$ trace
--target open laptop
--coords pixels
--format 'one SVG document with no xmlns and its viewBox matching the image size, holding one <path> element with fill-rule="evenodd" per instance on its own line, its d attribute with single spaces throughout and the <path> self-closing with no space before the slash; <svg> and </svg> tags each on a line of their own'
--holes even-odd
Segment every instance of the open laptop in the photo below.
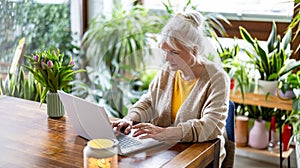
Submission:
<svg viewBox="0 0 300 168">
<path fill-rule="evenodd" d="M 89 140 L 94 139 L 103 138 L 114 139 L 118 139 L 119 143 L 119 155 L 125 155 L 141 151 L 159 145 L 163 144 L 165 142 L 155 140 L 150 138 L 141 140 L 137 137 L 132 137 L 133 131 L 128 135 L 120 133 L 116 134 L 110 123 L 109 118 L 106 112 L 105 108 L 102 107 L 94 103 L 89 102 L 85 100 L 70 94 L 58 90 L 57 91 L 72 125 L 76 133 L 80 136 Z"/>
</svg>

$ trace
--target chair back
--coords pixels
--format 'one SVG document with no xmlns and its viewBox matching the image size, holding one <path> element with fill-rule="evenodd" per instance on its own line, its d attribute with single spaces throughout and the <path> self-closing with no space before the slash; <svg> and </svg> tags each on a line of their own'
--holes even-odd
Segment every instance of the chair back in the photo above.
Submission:
<svg viewBox="0 0 300 168">
<path fill-rule="evenodd" d="M 229 101 L 228 116 L 226 120 L 226 126 L 225 126 L 226 128 L 227 136 L 229 140 L 235 142 L 235 118 L 234 120 L 235 116 L 235 105 L 230 99 Z"/>
<path fill-rule="evenodd" d="M 229 101 L 228 116 L 226 120 L 226 124 L 225 126 L 227 137 L 225 140 L 225 144 L 226 156 L 223 162 L 221 167 L 224 168 L 231 168 L 234 166 L 235 148 L 235 105 L 231 100 Z"/>
</svg>

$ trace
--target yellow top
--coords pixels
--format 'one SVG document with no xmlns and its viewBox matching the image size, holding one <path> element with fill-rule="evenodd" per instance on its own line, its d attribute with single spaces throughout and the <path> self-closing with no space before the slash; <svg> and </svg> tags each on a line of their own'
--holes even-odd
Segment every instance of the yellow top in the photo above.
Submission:
<svg viewBox="0 0 300 168">
<path fill-rule="evenodd" d="M 108 148 L 112 147 L 114 143 L 112 140 L 108 139 L 93 139 L 95 140 L 91 140 L 88 142 L 88 146 L 90 146 L 90 147 L 95 149 Z"/>
<path fill-rule="evenodd" d="M 198 80 L 199 79 L 195 79 L 191 81 L 187 81 L 183 80 L 181 76 L 179 71 L 176 72 L 176 73 L 173 90 L 172 104 L 171 107 L 171 121 L 174 122 L 177 113 L 179 109 L 183 103 L 190 93 L 194 86 Z"/>
</svg>

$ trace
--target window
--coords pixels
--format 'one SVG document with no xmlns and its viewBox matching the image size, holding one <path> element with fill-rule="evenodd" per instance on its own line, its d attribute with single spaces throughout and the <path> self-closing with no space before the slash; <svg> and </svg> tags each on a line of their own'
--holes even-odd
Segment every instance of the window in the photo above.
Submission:
<svg viewBox="0 0 300 168">
<path fill-rule="evenodd" d="M 81 24 L 80 16 L 81 9 L 79 9 L 81 5 L 79 0 L 25 0 L 5 0 L 0 2 L 0 15 L 1 13 L 0 22 L 0 48 L 1 52 L 0 57 L 0 61 L 5 62 L 11 62 L 18 42 L 22 37 L 26 37 L 26 46 L 25 55 L 32 55 L 37 50 L 41 50 L 46 49 L 52 46 L 60 48 L 61 51 L 67 54 L 74 54 L 73 46 L 80 46 L 73 41 L 79 42 L 79 37 L 83 32 L 79 29 Z"/>
<path fill-rule="evenodd" d="M 241 0 L 200 0 L 196 1 L 192 1 L 191 3 L 193 6 L 197 6 L 197 9 L 204 12 L 213 12 L 220 13 L 229 19 L 238 20 L 247 20 L 264 21 L 268 21 L 273 20 L 283 22 L 289 22 L 293 16 L 294 6 L 294 1 L 290 0 Z M 160 9 L 165 9 L 161 0 L 144 0 L 144 4 L 146 8 L 158 10 Z M 171 4 L 178 10 L 182 9 L 187 1 L 171 1 Z M 165 4 L 168 1 L 164 0 Z"/>
<path fill-rule="evenodd" d="M 294 0 L 225 0 L 195 0 L 190 2 L 193 6 L 197 5 L 197 9 L 204 12 L 214 12 L 222 14 L 225 17 L 231 22 L 230 26 L 224 23 L 223 25 L 225 28 L 229 38 L 238 37 L 240 39 L 239 26 L 242 26 L 248 30 L 252 35 L 260 40 L 266 41 L 271 30 L 272 25 L 272 21 L 275 21 L 277 25 L 278 31 L 282 36 L 286 30 L 294 14 Z M 145 7 L 151 10 L 157 11 L 161 11 L 166 10 L 161 0 L 144 0 Z M 184 5 L 186 4 L 187 0 L 181 1 L 175 1 L 170 0 L 174 10 L 183 9 Z M 292 41 L 292 49 L 295 51 L 300 41 L 299 37 Z M 300 59 L 299 51 L 293 54 L 292 58 Z M 169 0 L 163 0 L 166 4 Z"/>
</svg>

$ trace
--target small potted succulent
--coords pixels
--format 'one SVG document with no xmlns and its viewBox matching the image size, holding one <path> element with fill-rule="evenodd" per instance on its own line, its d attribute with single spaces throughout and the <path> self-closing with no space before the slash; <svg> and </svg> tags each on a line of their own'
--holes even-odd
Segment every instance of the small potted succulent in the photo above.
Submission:
<svg viewBox="0 0 300 168">
<path fill-rule="evenodd" d="M 299 92 L 300 88 L 300 71 L 299 71 L 295 73 L 291 73 L 285 78 L 280 79 L 279 84 L 279 90 L 278 96 L 283 99 L 292 99 L 296 97 L 297 92 Z"/>
<path fill-rule="evenodd" d="M 61 53 L 59 49 L 50 49 L 39 52 L 37 52 L 32 56 L 25 56 L 29 63 L 29 65 L 25 65 L 23 66 L 33 74 L 36 81 L 40 83 L 43 87 L 43 91 L 41 97 L 41 104 L 47 99 L 47 110 L 48 116 L 54 118 L 61 117 L 64 115 L 64 111 L 62 103 L 60 101 L 57 91 L 58 90 L 68 89 L 70 86 L 70 82 L 73 81 L 73 77 L 76 73 L 85 71 L 81 69 L 77 71 L 73 69 L 74 63 L 71 56 L 69 61 L 65 62 L 63 53 Z"/>
</svg>

